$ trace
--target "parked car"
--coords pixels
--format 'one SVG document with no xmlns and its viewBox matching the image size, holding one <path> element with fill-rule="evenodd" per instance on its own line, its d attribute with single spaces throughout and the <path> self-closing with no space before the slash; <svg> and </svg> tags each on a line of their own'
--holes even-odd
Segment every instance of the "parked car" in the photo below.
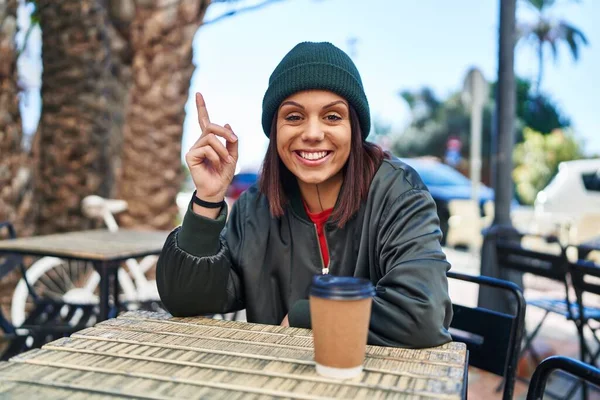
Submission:
<svg viewBox="0 0 600 400">
<path fill-rule="evenodd" d="M 451 200 L 460 199 L 466 200 L 471 199 L 471 192 L 472 188 L 471 181 L 455 169 L 434 159 L 426 158 L 403 158 L 402 161 L 414 168 L 428 188 L 436 204 L 442 232 L 443 233 L 442 244 L 444 244 L 448 233 L 448 222 L 450 215 L 448 204 Z M 480 184 L 479 189 L 479 202 L 482 216 L 483 212 L 484 205 L 487 201 L 495 199 L 493 190 L 484 184 Z"/>
<path fill-rule="evenodd" d="M 226 196 L 231 203 L 231 204 L 247 189 L 253 185 L 257 181 L 258 177 L 257 173 L 251 172 L 241 172 L 235 175 L 226 193 Z"/>
<path fill-rule="evenodd" d="M 546 187 L 537 194 L 534 206 L 536 211 L 540 213 L 554 213 L 569 217 L 576 217 L 586 213 L 600 213 L 600 159 L 585 159 L 563 162 L 559 164 L 558 172 Z"/>
<path fill-rule="evenodd" d="M 541 232 L 554 232 L 557 228 L 563 233 L 569 235 L 564 239 L 572 243 L 578 243 L 599 235 L 600 231 L 600 180 L 600 159 L 584 159 L 564 162 L 559 164 L 558 172 L 546 187 L 537 194 L 534 206 L 537 230 Z"/>
</svg>

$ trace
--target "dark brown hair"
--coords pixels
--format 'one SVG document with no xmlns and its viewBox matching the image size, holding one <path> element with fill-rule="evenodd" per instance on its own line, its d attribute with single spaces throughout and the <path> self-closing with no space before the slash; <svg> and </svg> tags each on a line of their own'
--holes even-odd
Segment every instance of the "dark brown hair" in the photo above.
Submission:
<svg viewBox="0 0 600 400">
<path fill-rule="evenodd" d="M 344 180 L 338 197 L 338 201 L 331 218 L 341 229 L 359 209 L 361 203 L 366 200 L 371 182 L 376 171 L 384 158 L 390 158 L 389 153 L 385 152 L 378 145 L 363 141 L 358 116 L 354 108 L 350 105 L 351 139 L 351 147 L 348 160 L 342 169 Z M 289 200 L 289 182 L 293 182 L 296 178 L 288 169 L 279 157 L 277 149 L 277 131 L 276 127 L 277 117 L 276 115 L 271 123 L 270 142 L 263 162 L 259 180 L 259 190 L 268 200 L 271 214 L 275 217 L 281 217 L 284 213 L 284 208 Z"/>
</svg>

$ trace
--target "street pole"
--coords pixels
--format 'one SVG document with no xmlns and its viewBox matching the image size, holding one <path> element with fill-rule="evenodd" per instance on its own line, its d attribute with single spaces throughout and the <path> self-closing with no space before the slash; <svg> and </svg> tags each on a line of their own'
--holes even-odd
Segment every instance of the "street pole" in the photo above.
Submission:
<svg viewBox="0 0 600 400">
<path fill-rule="evenodd" d="M 515 138 L 514 132 L 516 108 L 516 88 L 514 66 L 514 50 L 516 39 L 515 19 L 516 9 L 516 0 L 500 0 L 500 30 L 499 53 L 498 80 L 496 99 L 496 109 L 497 117 L 496 122 L 497 152 L 492 160 L 495 173 L 495 213 L 494 224 L 503 225 L 511 225 L 510 208 L 513 195 L 512 165 L 512 154 Z"/>
<path fill-rule="evenodd" d="M 481 179 L 481 144 L 482 120 L 483 104 L 472 107 L 470 124 L 471 132 L 471 145 L 470 152 L 471 150 L 470 176 L 472 183 L 472 191 L 471 196 L 473 201 L 479 206 L 479 191 Z"/>
<path fill-rule="evenodd" d="M 479 195 L 479 191 L 481 179 L 481 154 L 482 116 L 484 107 L 489 95 L 489 85 L 482 73 L 478 68 L 473 67 L 469 69 L 464 81 L 461 95 L 463 104 L 470 112 L 470 163 L 471 195 L 473 202 L 479 206 L 480 202 Z"/>
<path fill-rule="evenodd" d="M 518 240 L 518 233 L 511 224 L 510 209 L 513 195 L 512 174 L 512 152 L 515 138 L 514 129 L 515 123 L 516 101 L 514 62 L 514 51 L 516 40 L 516 0 L 500 0 L 500 14 L 498 68 L 494 133 L 495 151 L 491 158 L 495 201 L 493 225 L 484 233 L 484 240 L 481 257 L 481 275 L 510 280 L 522 287 L 522 275 L 501 268 L 496 262 L 496 240 L 500 238 L 504 240 Z M 502 292 L 495 289 L 482 287 L 479 291 L 479 306 L 493 309 L 498 311 L 512 314 L 514 310 L 514 304 L 513 299 Z"/>
</svg>

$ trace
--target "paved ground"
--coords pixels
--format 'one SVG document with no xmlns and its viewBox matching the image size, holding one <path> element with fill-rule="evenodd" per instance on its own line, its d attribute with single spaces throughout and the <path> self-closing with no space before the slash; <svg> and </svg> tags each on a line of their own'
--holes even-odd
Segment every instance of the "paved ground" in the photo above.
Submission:
<svg viewBox="0 0 600 400">
<path fill-rule="evenodd" d="M 552 315 L 547 318 L 535 342 L 535 347 L 538 351 L 546 356 L 557 354 L 578 358 L 579 347 L 574 324 L 557 315 Z M 469 399 L 501 399 L 501 392 L 495 392 L 501 380 L 497 376 L 471 367 L 469 373 Z M 479 275 L 480 269 L 480 261 L 479 254 L 471 254 L 467 252 L 450 249 L 445 249 L 448 259 L 452 265 L 452 271 L 475 275 Z M 449 280 L 449 286 L 450 294 L 453 302 L 473 306 L 477 303 L 477 288 L 474 284 Z M 526 288 L 525 293 L 526 299 L 541 295 L 548 296 L 556 295 L 557 297 L 564 296 L 564 290 L 561 285 L 544 281 L 528 279 L 526 276 L 524 284 Z M 543 316 L 542 312 L 533 308 L 528 308 L 526 316 L 526 325 L 528 329 L 534 328 Z M 570 382 L 558 377 L 550 382 L 549 389 L 555 392 L 564 393 L 566 389 L 570 387 Z M 515 399 L 524 399 L 527 391 L 527 383 L 517 382 L 515 389 Z M 527 359 L 523 358 L 520 362 L 520 371 L 531 373 L 535 366 Z M 600 399 L 600 392 L 591 391 L 589 399 Z M 574 396 L 573 399 L 580 399 L 580 396 Z"/>
</svg>

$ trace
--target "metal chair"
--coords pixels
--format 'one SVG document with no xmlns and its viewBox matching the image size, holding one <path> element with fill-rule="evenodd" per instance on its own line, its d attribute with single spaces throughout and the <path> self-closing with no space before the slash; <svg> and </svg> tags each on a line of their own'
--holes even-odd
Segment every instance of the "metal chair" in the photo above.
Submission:
<svg viewBox="0 0 600 400">
<path fill-rule="evenodd" d="M 11 342 L 0 356 L 0 360 L 6 360 L 19 353 L 39 347 L 48 342 L 71 334 L 86 327 L 89 323 L 94 314 L 93 306 L 77 306 L 39 296 L 33 289 L 31 285 L 26 281 L 28 289 L 33 300 L 33 309 L 23 324 L 16 326 L 6 319 L 0 307 L 0 328 L 4 333 L 4 340 Z M 18 267 L 22 275 L 26 279 L 26 272 L 22 256 L 14 254 L 0 255 L 0 281 Z M 13 239 L 17 237 L 14 228 L 10 222 L 0 222 L 0 230 L 5 229 L 8 233 L 8 238 Z"/>
<path fill-rule="evenodd" d="M 550 313 L 557 314 L 577 325 L 578 314 L 577 303 L 570 298 L 568 280 L 568 261 L 565 248 L 561 246 L 560 254 L 551 254 L 523 248 L 519 243 L 499 240 L 496 245 L 497 262 L 500 267 L 549 279 L 560 283 L 564 288 L 564 297 L 544 297 L 526 300 L 527 305 L 544 310 L 544 316 L 530 333 L 525 332 L 525 340 L 523 346 L 523 352 L 529 350 L 535 360 L 538 364 L 541 360 L 532 347 L 532 343 Z M 559 245 L 557 238 L 547 236 L 546 241 Z M 600 310 L 587 310 L 599 317 L 600 317 Z"/>
<path fill-rule="evenodd" d="M 600 326 L 591 326 L 590 321 L 600 322 L 600 309 L 584 305 L 584 297 L 586 293 L 600 296 L 600 266 L 589 260 L 577 260 L 577 261 L 569 263 L 568 267 L 571 276 L 572 284 L 576 294 L 578 311 L 576 318 L 580 340 L 580 360 L 595 365 L 600 355 L 600 339 L 597 334 L 600 330 Z M 590 330 L 598 348 L 593 354 L 585 339 L 584 334 L 585 326 Z"/>
<path fill-rule="evenodd" d="M 523 330 L 525 314 L 525 305 L 521 288 L 512 282 L 484 276 L 473 276 L 451 272 L 447 272 L 448 278 L 464 281 L 487 286 L 510 292 L 515 300 L 516 307 L 514 315 L 507 314 L 479 307 L 473 308 L 457 304 L 453 304 L 454 315 L 450 327 L 450 332 L 454 341 L 466 343 L 469 353 L 469 364 L 500 376 L 504 377 L 504 389 L 502 398 L 505 400 L 512 399 L 516 375 L 517 358 L 519 351 Z"/>
<path fill-rule="evenodd" d="M 572 358 L 561 356 L 552 356 L 542 361 L 536 368 L 532 377 L 528 390 L 526 400 L 542 400 L 548 379 L 552 372 L 558 370 L 563 371 L 578 378 L 583 381 L 591 383 L 600 387 L 600 369 Z"/>
</svg>

